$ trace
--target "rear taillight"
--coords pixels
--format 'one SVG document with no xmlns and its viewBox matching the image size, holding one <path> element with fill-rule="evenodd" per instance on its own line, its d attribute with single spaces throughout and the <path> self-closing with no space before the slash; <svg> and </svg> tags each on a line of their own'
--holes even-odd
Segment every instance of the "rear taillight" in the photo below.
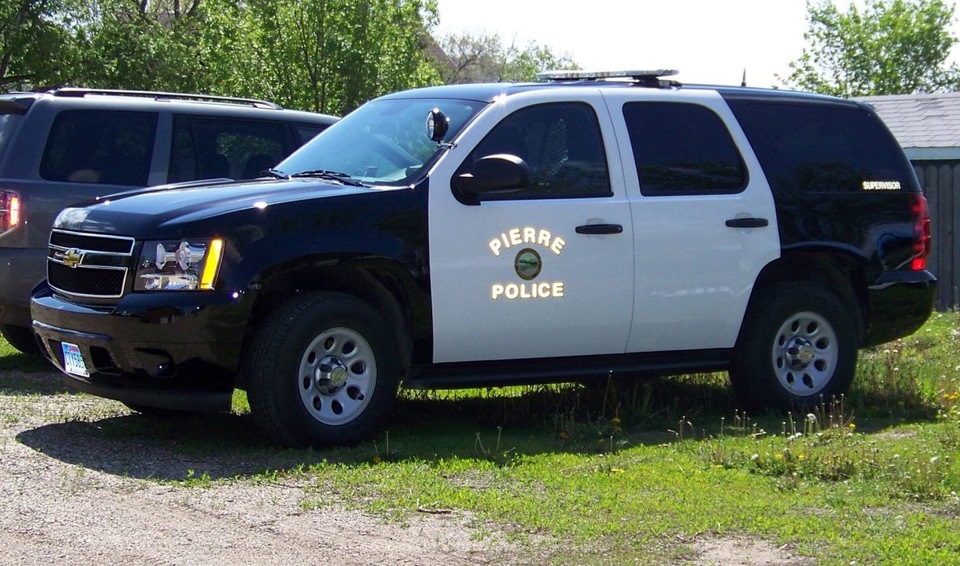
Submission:
<svg viewBox="0 0 960 566">
<path fill-rule="evenodd" d="M 20 195 L 13 191 L 0 191 L 0 233 L 4 233 L 18 226 L 21 221 L 21 202 Z"/>
<path fill-rule="evenodd" d="M 911 210 L 912 214 L 914 231 L 913 246 L 913 258 L 911 262 L 911 270 L 920 271 L 926 269 L 927 259 L 931 250 L 931 225 L 928 207 L 926 198 L 920 193 L 916 193 L 911 196 Z"/>
</svg>

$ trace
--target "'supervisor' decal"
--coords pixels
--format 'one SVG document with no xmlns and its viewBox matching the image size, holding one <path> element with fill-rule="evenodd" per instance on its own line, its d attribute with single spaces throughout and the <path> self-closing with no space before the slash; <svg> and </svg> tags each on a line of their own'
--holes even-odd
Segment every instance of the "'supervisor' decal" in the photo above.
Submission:
<svg viewBox="0 0 960 566">
<path fill-rule="evenodd" d="M 901 189 L 901 185 L 899 181 L 862 181 L 862 187 L 864 191 L 898 191 Z"/>
<path fill-rule="evenodd" d="M 530 227 L 508 229 L 489 242 L 489 247 L 494 256 L 506 258 L 513 257 L 513 268 L 520 282 L 499 282 L 491 284 L 491 300 L 502 300 L 550 298 L 562 298 L 564 294 L 564 283 L 560 281 L 536 281 L 543 268 L 543 255 L 553 255 L 560 256 L 566 243 L 564 239 L 547 230 Z"/>
</svg>

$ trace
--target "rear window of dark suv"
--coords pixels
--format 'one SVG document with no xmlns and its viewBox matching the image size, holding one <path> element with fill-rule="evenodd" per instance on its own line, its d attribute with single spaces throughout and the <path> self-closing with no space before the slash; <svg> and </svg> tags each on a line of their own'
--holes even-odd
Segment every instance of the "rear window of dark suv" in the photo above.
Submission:
<svg viewBox="0 0 960 566">
<path fill-rule="evenodd" d="M 59 113 L 54 120 L 40 164 L 40 176 L 47 180 L 62 182 L 78 182 L 141 186 L 147 185 L 158 117 L 158 113 L 108 110 L 67 110 Z"/>
<path fill-rule="evenodd" d="M 915 178 L 896 141 L 874 113 L 855 105 L 805 103 L 801 101 L 783 101 L 727 100 L 749 140 L 774 191 L 783 192 L 852 193 L 881 187 L 890 188 L 898 186 L 905 190 L 917 190 Z"/>
<path fill-rule="evenodd" d="M 17 110 L 9 109 L 0 106 L 0 161 L 2 161 L 4 154 L 9 142 L 13 137 L 23 117 L 22 112 Z"/>
</svg>

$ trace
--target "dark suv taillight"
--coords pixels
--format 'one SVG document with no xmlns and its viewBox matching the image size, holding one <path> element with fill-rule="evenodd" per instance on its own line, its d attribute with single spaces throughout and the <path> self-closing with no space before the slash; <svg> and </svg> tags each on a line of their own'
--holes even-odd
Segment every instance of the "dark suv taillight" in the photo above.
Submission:
<svg viewBox="0 0 960 566">
<path fill-rule="evenodd" d="M 13 191 L 0 191 L 0 233 L 4 233 L 18 226 L 21 221 L 21 202 L 20 195 Z"/>
<path fill-rule="evenodd" d="M 913 249 L 913 258 L 911 264 L 912 271 L 920 271 L 926 269 L 927 259 L 931 250 L 931 225 L 928 207 L 926 198 L 920 193 L 916 193 L 912 195 L 911 206 L 914 230 Z"/>
</svg>

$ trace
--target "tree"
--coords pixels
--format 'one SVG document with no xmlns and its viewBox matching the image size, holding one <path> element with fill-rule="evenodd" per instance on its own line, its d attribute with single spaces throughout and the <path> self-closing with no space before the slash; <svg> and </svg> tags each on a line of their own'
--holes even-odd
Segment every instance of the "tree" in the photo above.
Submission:
<svg viewBox="0 0 960 566">
<path fill-rule="evenodd" d="M 441 82 L 427 49 L 433 42 L 429 34 L 438 17 L 434 0 L 0 0 L 0 39 L 6 55 L 0 62 L 0 87 L 11 84 L 58 86 L 69 84 L 87 87 L 182 91 L 270 99 L 288 107 L 343 115 L 372 97 L 389 92 Z M 55 69 L 30 70 L 26 55 L 37 69 L 43 64 Z M 40 41 L 41 32 L 54 34 Z"/>
<path fill-rule="evenodd" d="M 247 47 L 254 56 L 253 67 L 260 76 L 255 84 L 248 82 L 245 87 L 259 90 L 247 94 L 267 97 L 289 106 L 336 114 L 345 114 L 371 98 L 385 93 L 440 81 L 425 55 L 430 29 L 436 21 L 436 6 L 433 0 L 262 0 L 250 4 L 245 13 L 253 21 L 248 26 L 254 33 L 246 39 L 253 42 Z"/>
<path fill-rule="evenodd" d="M 504 81 L 534 81 L 536 73 L 545 70 L 578 68 L 567 54 L 559 56 L 547 48 L 532 41 L 522 49 L 514 43 L 505 46 L 499 35 L 481 35 L 461 34 L 445 36 L 439 44 L 443 53 L 438 58 L 437 66 L 444 83 L 453 84 Z"/>
<path fill-rule="evenodd" d="M 76 82 L 85 86 L 105 88 L 194 91 L 201 90 L 205 84 L 203 74 L 199 68 L 199 40 L 202 24 L 201 0 L 88 0 L 86 18 L 77 25 L 75 32 L 84 67 L 76 74 Z"/>
<path fill-rule="evenodd" d="M 830 1 L 822 0 L 819 4 L 807 3 L 809 28 L 804 37 L 810 43 L 798 60 L 790 63 L 791 73 L 784 82 L 784 86 L 845 97 L 917 93 L 954 90 L 960 87 L 960 67 L 945 64 L 951 48 L 957 41 L 949 30 L 955 7 L 946 5 L 943 0 L 866 0 L 862 13 L 852 3 L 846 12 L 841 12 Z"/>
<path fill-rule="evenodd" d="M 67 27 L 71 21 L 68 11 L 69 3 L 65 0 L 0 0 L 0 90 L 12 88 L 26 88 L 61 83 L 70 73 L 74 62 L 71 35 Z"/>
</svg>

